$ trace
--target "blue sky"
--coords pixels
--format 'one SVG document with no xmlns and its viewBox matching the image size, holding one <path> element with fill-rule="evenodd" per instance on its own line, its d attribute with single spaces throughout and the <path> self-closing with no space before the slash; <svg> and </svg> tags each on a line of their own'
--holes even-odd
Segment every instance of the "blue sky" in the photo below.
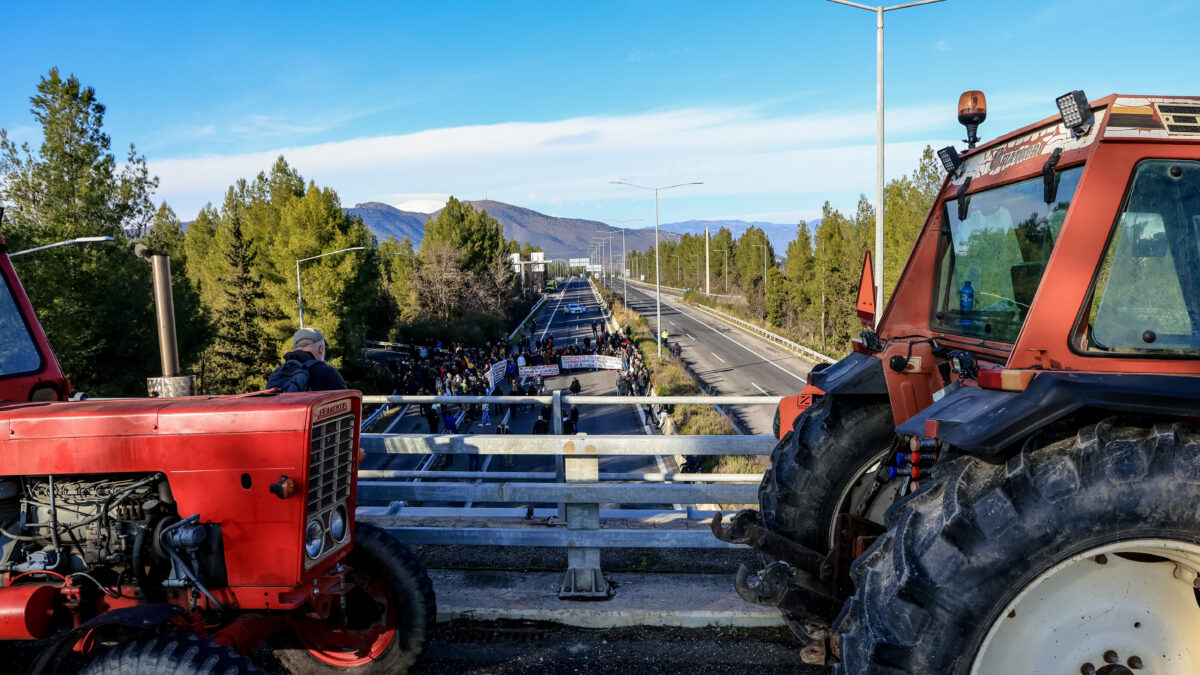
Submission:
<svg viewBox="0 0 1200 675">
<path fill-rule="evenodd" d="M 344 205 L 379 200 L 408 209 L 431 210 L 447 196 L 496 199 L 558 215 L 606 220 L 645 219 L 633 227 L 653 224 L 653 204 L 648 193 L 607 184 L 611 179 L 658 185 L 698 180 L 706 183 L 662 194 L 662 222 L 699 218 L 745 218 L 787 223 L 816 216 L 824 200 L 845 211 L 874 190 L 875 16 L 820 0 L 781 2 L 495 2 L 247 3 L 27 3 L 7 8 L 0 123 L 14 139 L 38 142 L 27 104 L 39 77 L 54 65 L 97 89 L 118 156 L 133 141 L 162 181 L 157 195 L 189 220 L 204 202 L 218 202 L 231 181 L 262 171 L 281 152 L 307 177 L 337 190 Z M 959 92 L 978 88 L 988 94 L 989 118 L 979 133 L 987 139 L 1054 113 L 1053 96 L 1081 87 L 1094 99 L 1109 93 L 1200 94 L 1200 76 L 1189 54 L 1200 22 L 1200 4 L 1178 0 L 950 0 L 886 14 L 887 176 L 910 172 L 922 148 L 956 142 L 964 136 L 953 115 Z"/>
</svg>

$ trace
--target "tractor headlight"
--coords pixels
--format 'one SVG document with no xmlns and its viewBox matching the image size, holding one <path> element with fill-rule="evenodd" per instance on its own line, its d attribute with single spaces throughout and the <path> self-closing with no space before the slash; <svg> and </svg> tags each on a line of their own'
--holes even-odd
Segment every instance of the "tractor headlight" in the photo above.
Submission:
<svg viewBox="0 0 1200 675">
<path fill-rule="evenodd" d="M 347 523 L 348 519 L 345 505 L 340 505 L 330 514 L 329 529 L 330 535 L 335 542 L 340 543 L 344 540 L 348 530 Z"/>
<path fill-rule="evenodd" d="M 319 520 L 314 518 L 306 525 L 304 546 L 307 554 L 310 558 L 315 559 L 321 555 L 324 549 L 325 539 L 325 530 Z"/>
</svg>

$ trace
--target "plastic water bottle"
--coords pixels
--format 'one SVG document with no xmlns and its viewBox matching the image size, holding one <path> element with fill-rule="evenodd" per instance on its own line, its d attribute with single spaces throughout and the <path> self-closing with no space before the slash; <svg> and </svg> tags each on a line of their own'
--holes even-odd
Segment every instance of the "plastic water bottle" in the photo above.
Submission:
<svg viewBox="0 0 1200 675">
<path fill-rule="evenodd" d="M 971 325 L 973 322 L 965 317 L 973 310 L 975 291 L 970 280 L 966 280 L 960 290 L 960 312 L 961 316 L 959 324 L 964 326 Z"/>
</svg>

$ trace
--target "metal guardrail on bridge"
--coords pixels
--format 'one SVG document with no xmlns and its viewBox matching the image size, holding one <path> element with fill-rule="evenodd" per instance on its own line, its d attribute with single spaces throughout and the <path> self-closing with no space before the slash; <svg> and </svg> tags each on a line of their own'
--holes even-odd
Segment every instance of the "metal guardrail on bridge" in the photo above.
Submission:
<svg viewBox="0 0 1200 675">
<path fill-rule="evenodd" d="M 554 435 L 494 435 L 361 434 L 361 446 L 367 454 L 540 455 L 561 458 L 561 468 L 554 473 L 427 472 L 372 470 L 359 471 L 358 503 L 389 503 L 401 500 L 516 503 L 520 504 L 559 503 L 566 522 L 553 518 L 536 522 L 514 517 L 498 524 L 491 519 L 470 523 L 472 508 L 437 508 L 439 516 L 456 519 L 453 527 L 408 526 L 389 509 L 361 508 L 359 513 L 409 544 L 515 546 L 561 546 L 567 548 L 568 568 L 558 594 L 564 598 L 604 598 L 612 594 L 600 567 L 600 549 L 610 547 L 721 549 L 735 547 L 714 537 L 703 520 L 692 517 L 694 512 L 667 511 L 623 519 L 623 528 L 601 528 L 601 504 L 755 504 L 761 474 L 647 473 L 599 473 L 599 457 L 667 455 L 767 455 L 776 443 L 773 436 L 704 436 L 562 435 L 563 405 L 778 405 L 779 396 L 581 396 L 556 393 L 540 396 L 366 396 L 363 404 L 475 403 L 550 404 Z M 451 479 L 492 479 L 500 482 L 412 482 L 419 476 Z"/>
</svg>

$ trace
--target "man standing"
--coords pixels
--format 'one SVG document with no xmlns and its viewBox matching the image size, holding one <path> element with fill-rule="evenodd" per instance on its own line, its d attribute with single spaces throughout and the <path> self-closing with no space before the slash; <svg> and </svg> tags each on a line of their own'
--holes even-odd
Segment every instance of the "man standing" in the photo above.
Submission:
<svg viewBox="0 0 1200 675">
<path fill-rule="evenodd" d="M 325 391 L 347 389 L 344 381 L 339 372 L 325 361 L 327 346 L 324 336 L 314 328 L 302 328 L 293 335 L 293 350 L 285 354 L 285 363 L 275 370 L 268 379 L 267 388 L 277 388 L 284 392 L 307 391 Z"/>
</svg>

